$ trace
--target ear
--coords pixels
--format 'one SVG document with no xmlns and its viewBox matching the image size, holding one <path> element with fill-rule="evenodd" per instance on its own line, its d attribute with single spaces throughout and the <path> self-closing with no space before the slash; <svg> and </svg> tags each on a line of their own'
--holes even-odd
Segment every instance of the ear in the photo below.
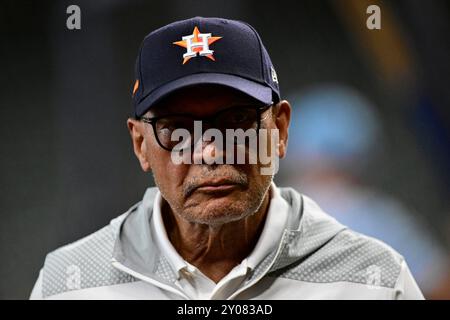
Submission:
<svg viewBox="0 0 450 320">
<path fill-rule="evenodd" d="M 276 106 L 273 110 L 275 111 L 275 124 L 279 131 L 279 137 L 278 154 L 280 158 L 284 158 L 286 154 L 287 150 L 288 136 L 288 130 L 290 122 L 291 112 L 291 107 L 288 101 L 282 99 Z"/>
<path fill-rule="evenodd" d="M 140 163 L 142 170 L 145 172 L 151 171 L 151 166 L 149 160 L 148 162 L 147 147 L 145 137 L 145 128 L 143 127 L 141 122 L 135 119 L 129 118 L 127 122 L 128 129 L 132 140 L 134 152 Z"/>
</svg>

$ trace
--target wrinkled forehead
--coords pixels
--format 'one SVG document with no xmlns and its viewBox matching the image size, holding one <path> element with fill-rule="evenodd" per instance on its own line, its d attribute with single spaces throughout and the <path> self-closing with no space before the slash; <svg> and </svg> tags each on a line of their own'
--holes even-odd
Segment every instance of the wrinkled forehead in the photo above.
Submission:
<svg viewBox="0 0 450 320">
<path fill-rule="evenodd" d="M 205 115 L 212 114 L 225 108 L 240 105 L 253 105 L 258 106 L 262 104 L 255 99 L 235 89 L 220 85 L 214 85 L 209 84 L 205 85 L 199 85 L 183 88 L 175 91 L 166 97 L 162 99 L 154 106 L 149 110 L 148 115 L 155 116 L 171 114 L 188 113 L 198 115 Z"/>
</svg>

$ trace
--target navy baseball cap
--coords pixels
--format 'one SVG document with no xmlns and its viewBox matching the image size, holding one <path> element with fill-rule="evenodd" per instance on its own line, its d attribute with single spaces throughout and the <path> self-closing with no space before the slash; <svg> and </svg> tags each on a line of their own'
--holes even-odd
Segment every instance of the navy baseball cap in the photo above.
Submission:
<svg viewBox="0 0 450 320">
<path fill-rule="evenodd" d="M 139 117 L 146 113 L 150 108 L 163 98 L 179 89 L 200 84 L 217 84 L 232 88 L 242 92 L 265 104 L 277 103 L 280 99 L 279 87 L 276 73 L 269 56 L 256 30 L 248 24 L 243 22 L 219 18 L 194 17 L 190 19 L 174 22 L 156 30 L 147 35 L 142 42 L 135 66 L 135 84 L 133 90 L 133 100 L 135 116 Z"/>
</svg>

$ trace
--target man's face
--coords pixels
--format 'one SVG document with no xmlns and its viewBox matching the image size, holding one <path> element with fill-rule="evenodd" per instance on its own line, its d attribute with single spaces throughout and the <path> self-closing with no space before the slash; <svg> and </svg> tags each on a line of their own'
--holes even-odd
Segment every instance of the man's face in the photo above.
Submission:
<svg viewBox="0 0 450 320">
<path fill-rule="evenodd" d="M 262 165 L 259 161 L 255 164 L 228 164 L 176 164 L 172 161 L 171 152 L 164 149 L 159 145 L 150 124 L 129 119 L 128 124 L 133 139 L 135 152 L 139 159 L 144 170 L 153 172 L 156 185 L 174 213 L 189 222 L 216 225 L 238 220 L 257 212 L 262 203 L 271 183 L 273 176 L 260 174 Z M 197 86 L 178 91 L 162 101 L 146 114 L 150 117 L 172 114 L 188 113 L 200 118 L 210 116 L 226 108 L 238 105 L 248 105 L 261 106 L 255 100 L 237 91 L 219 86 Z M 280 138 L 284 147 L 287 137 L 287 127 L 289 120 L 289 109 L 285 120 L 286 124 L 280 128 L 271 107 L 261 115 L 261 128 L 269 129 L 281 129 Z M 271 145 L 269 138 L 267 148 L 277 148 Z M 209 144 L 204 142 L 203 149 Z M 281 156 L 285 155 L 282 149 Z"/>
</svg>

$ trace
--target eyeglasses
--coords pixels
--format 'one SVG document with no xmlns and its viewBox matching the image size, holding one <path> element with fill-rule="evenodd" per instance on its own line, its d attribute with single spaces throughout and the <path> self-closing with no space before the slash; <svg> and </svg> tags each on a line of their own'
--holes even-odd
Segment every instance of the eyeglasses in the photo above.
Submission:
<svg viewBox="0 0 450 320">
<path fill-rule="evenodd" d="M 261 115 L 270 108 L 273 104 L 262 106 L 245 105 L 235 106 L 220 111 L 208 117 L 197 117 L 191 114 L 177 114 L 148 118 L 150 117 L 140 117 L 139 120 L 152 125 L 155 136 L 158 143 L 165 150 L 171 151 L 181 142 L 181 138 L 178 140 L 173 138 L 172 133 L 177 129 L 184 129 L 188 131 L 192 137 L 194 131 L 195 121 L 202 121 L 202 127 L 205 122 L 211 125 L 209 127 L 217 129 L 223 132 L 227 129 L 232 129 L 234 130 L 241 129 L 245 131 L 249 129 L 255 129 L 258 133 L 261 123 Z M 195 140 L 191 139 L 191 146 L 195 145 Z"/>
</svg>

